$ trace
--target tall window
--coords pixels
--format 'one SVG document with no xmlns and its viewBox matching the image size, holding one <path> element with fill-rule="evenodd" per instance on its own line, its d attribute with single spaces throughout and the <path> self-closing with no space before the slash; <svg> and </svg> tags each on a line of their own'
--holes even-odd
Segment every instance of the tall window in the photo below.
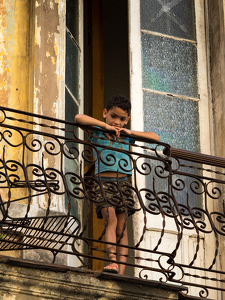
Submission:
<svg viewBox="0 0 225 300">
<path fill-rule="evenodd" d="M 79 112 L 80 100 L 80 92 L 79 88 L 80 84 L 80 72 L 81 68 L 80 64 L 81 60 L 81 49 L 79 45 L 80 36 L 79 35 L 79 0 L 67 0 L 66 3 L 66 67 L 65 84 L 66 82 L 65 89 L 65 117 L 66 121 L 74 122 L 74 116 Z"/>
<path fill-rule="evenodd" d="M 77 0 L 67 0 L 66 3 L 66 59 L 65 66 L 66 64 L 65 73 L 65 120 L 74 123 L 74 118 L 81 110 L 82 103 L 81 98 L 81 53 L 82 55 L 80 43 L 82 41 L 81 32 L 81 21 L 80 23 L 81 15 L 80 11 L 81 5 L 81 1 Z M 69 176 L 70 172 L 79 174 L 79 163 L 76 150 L 73 149 L 79 148 L 79 145 L 67 141 L 65 145 L 66 152 L 67 150 L 67 155 L 64 160 L 65 164 L 65 171 L 67 178 L 67 182 L 69 190 L 72 191 L 74 187 L 70 180 Z M 78 202 L 76 198 L 70 195 L 66 195 L 66 202 L 65 204 L 67 208 L 70 200 L 71 208 L 71 214 L 78 215 L 79 211 Z M 66 137 L 73 138 L 74 125 L 72 124 L 70 125 L 66 125 L 67 132 L 66 133 Z M 78 135 L 78 130 L 76 130 L 75 134 Z"/>
<path fill-rule="evenodd" d="M 194 0 L 140 0 L 141 24 L 142 60 L 142 80 L 143 94 L 144 124 L 145 130 L 152 130 L 159 134 L 162 141 L 168 143 L 173 147 L 198 152 L 200 151 L 199 109 L 198 75 L 197 74 L 197 48 Z"/>
</svg>

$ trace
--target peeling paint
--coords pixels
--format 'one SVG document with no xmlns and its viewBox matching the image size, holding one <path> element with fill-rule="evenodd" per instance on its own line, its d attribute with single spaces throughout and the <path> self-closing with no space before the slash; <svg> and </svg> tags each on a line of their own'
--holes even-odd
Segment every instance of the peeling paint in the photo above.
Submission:
<svg viewBox="0 0 225 300">
<path fill-rule="evenodd" d="M 55 57 L 51 57 L 51 60 L 52 64 L 56 64 L 56 62 Z"/>
<path fill-rule="evenodd" d="M 56 114 L 58 111 L 58 104 L 59 103 L 55 102 L 53 104 L 53 112 Z"/>
<path fill-rule="evenodd" d="M 58 44 L 56 38 L 54 44 L 54 50 L 57 57 L 59 52 L 58 49 Z"/>
<path fill-rule="evenodd" d="M 41 27 L 38 27 L 37 22 L 37 16 L 35 16 L 35 45 L 39 45 L 37 46 L 41 47 Z"/>
<path fill-rule="evenodd" d="M 55 36 L 59 34 L 59 15 L 58 4 L 54 1 L 43 1 L 39 0 L 38 3 L 41 5 L 36 5 L 35 18 L 36 23 L 35 26 L 35 41 L 36 39 L 35 48 L 35 61 L 39 62 L 38 64 L 35 64 L 35 80 L 34 84 L 35 88 L 39 88 L 36 91 L 36 96 L 43 105 L 43 114 L 50 116 L 57 117 L 58 112 L 52 110 L 53 104 L 51 99 L 58 99 L 58 77 L 56 73 L 58 62 L 58 54 L 59 56 L 58 46 L 55 41 L 56 40 Z M 36 112 L 40 114 L 38 106 Z M 42 64 L 40 67 L 40 62 L 42 62 Z"/>
<path fill-rule="evenodd" d="M 53 1 L 50 1 L 50 9 L 54 9 L 54 5 Z"/>
<path fill-rule="evenodd" d="M 12 40 L 14 29 L 14 24 L 12 14 L 12 6 L 11 1 L 0 1 L 0 57 L 0 103 L 4 106 L 8 106 L 9 96 L 10 98 L 11 84 L 11 76 L 10 71 L 11 59 L 11 55 L 13 44 L 13 40 Z"/>
</svg>

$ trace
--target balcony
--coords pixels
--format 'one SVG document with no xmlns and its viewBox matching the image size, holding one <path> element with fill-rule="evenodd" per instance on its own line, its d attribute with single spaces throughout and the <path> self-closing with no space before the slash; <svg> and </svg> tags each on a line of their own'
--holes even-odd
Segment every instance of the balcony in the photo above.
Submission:
<svg viewBox="0 0 225 300">
<path fill-rule="evenodd" d="M 48 262 L 66 264 L 70 261 L 76 268 L 87 269 L 93 268 L 93 262 L 108 262 L 104 238 L 107 225 L 99 227 L 95 218 L 94 204 L 98 201 L 93 187 L 98 186 L 104 198 L 104 190 L 98 177 L 94 178 L 92 170 L 95 162 L 92 154 L 97 145 L 89 140 L 93 135 L 91 127 L 78 125 L 60 120 L 7 108 L 0 106 L 0 145 L 1 149 L 0 160 L 0 251 L 10 255 L 11 251 L 22 251 L 28 259 L 30 253 L 42 252 L 47 253 Z M 131 162 L 132 174 L 131 184 L 121 188 L 117 182 L 109 182 L 119 195 L 119 199 L 123 201 L 127 195 L 133 195 L 135 202 L 135 213 L 128 218 L 129 240 L 127 259 L 124 263 L 133 277 L 163 285 L 168 284 L 188 288 L 188 295 L 180 294 L 181 299 L 185 299 L 189 296 L 212 299 L 221 299 L 225 289 L 224 237 L 225 231 L 224 177 L 225 159 L 172 148 L 167 144 L 139 138 L 135 138 L 135 142 L 128 151 L 119 148 Z M 110 165 L 114 165 L 114 156 L 109 156 L 103 163 Z M 98 154 L 98 160 L 102 160 L 104 148 Z M 121 162 L 121 168 L 126 169 L 126 160 Z M 96 226 L 101 229 L 97 234 L 92 229 Z M 109 275 L 101 273 L 103 277 Z"/>
</svg>

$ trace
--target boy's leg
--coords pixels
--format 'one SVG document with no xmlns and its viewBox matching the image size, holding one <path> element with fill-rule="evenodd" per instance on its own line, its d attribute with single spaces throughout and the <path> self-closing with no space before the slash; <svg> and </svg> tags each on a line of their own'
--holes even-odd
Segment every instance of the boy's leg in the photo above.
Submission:
<svg viewBox="0 0 225 300">
<path fill-rule="evenodd" d="M 116 230 L 117 242 L 120 239 L 120 240 L 120 244 L 124 245 L 128 245 L 127 225 L 126 222 L 126 213 L 124 212 L 122 213 L 118 213 L 117 216 L 117 228 Z M 116 250 L 120 255 L 117 256 L 118 263 L 119 262 L 125 262 L 127 261 L 127 257 L 126 256 L 128 253 L 128 248 L 124 247 L 117 246 Z M 119 274 L 123 275 L 125 270 L 125 265 L 123 264 L 119 264 Z M 121 239 L 120 238 L 121 237 L 121 233 L 122 234 L 122 238 Z M 125 230 L 124 228 L 125 225 Z"/>
<path fill-rule="evenodd" d="M 116 247 L 115 245 L 107 244 L 107 242 L 112 243 L 116 243 L 116 235 L 117 221 L 117 217 L 115 211 L 116 210 L 112 207 L 108 207 L 108 211 L 107 208 L 102 208 L 101 211 L 103 218 L 103 224 L 104 228 L 106 226 L 105 230 L 106 230 L 104 237 L 104 239 L 106 243 L 105 248 L 106 246 L 106 251 L 113 252 L 111 253 L 107 253 L 108 258 L 112 261 L 116 261 L 117 258 L 115 254 L 112 253 L 116 253 Z"/>
</svg>

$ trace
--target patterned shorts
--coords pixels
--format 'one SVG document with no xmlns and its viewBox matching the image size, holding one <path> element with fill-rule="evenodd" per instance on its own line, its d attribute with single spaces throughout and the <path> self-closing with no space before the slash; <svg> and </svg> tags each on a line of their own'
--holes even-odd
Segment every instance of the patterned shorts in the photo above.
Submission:
<svg viewBox="0 0 225 300">
<path fill-rule="evenodd" d="M 112 207 L 116 210 L 116 214 L 121 213 L 125 211 L 127 214 L 129 216 L 135 213 L 134 205 L 135 203 L 133 197 L 133 191 L 130 183 L 126 177 L 119 177 L 117 183 L 117 178 L 113 177 L 100 177 L 101 182 L 101 186 L 96 181 L 92 189 L 96 212 L 98 218 L 103 219 L 101 209 L 106 207 Z M 102 185 L 102 190 L 101 188 Z"/>
</svg>

